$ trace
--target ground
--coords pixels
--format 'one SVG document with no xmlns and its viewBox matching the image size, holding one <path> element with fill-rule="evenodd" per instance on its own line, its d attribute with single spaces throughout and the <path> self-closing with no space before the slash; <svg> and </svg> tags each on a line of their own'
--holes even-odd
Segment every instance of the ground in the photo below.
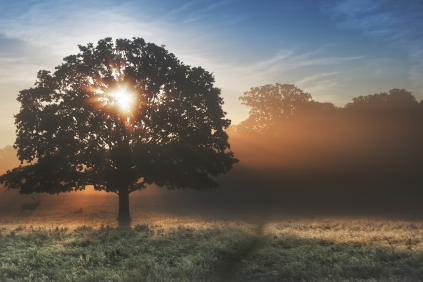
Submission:
<svg viewBox="0 0 423 282">
<path fill-rule="evenodd" d="M 170 206 L 154 197 L 131 198 L 131 213 L 133 222 L 130 228 L 119 228 L 115 220 L 117 215 L 117 198 L 100 194 L 63 196 L 41 196 L 43 200 L 37 210 L 20 214 L 20 204 L 11 200 L 0 206 L 0 281 L 423 281 L 423 221 L 421 217 L 408 214 L 389 214 L 385 215 L 348 213 L 281 211 L 260 212 L 247 209 L 200 208 L 194 205 Z M 31 200 L 27 195 L 26 202 Z"/>
</svg>

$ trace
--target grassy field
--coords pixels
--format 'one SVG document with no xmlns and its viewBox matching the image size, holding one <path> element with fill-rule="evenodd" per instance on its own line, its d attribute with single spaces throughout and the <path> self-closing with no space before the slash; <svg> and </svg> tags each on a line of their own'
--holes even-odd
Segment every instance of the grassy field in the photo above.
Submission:
<svg viewBox="0 0 423 282">
<path fill-rule="evenodd" d="M 116 225 L 117 205 L 116 198 L 91 196 L 69 198 L 58 203 L 44 201 L 35 212 L 19 215 L 19 206 L 11 204 L 0 209 L 0 281 L 423 281 L 423 221 L 418 218 L 351 215 L 335 216 L 323 213 L 319 214 L 307 213 L 302 214 L 285 212 L 261 214 L 236 210 L 230 212 L 214 210 L 192 212 L 189 208 L 170 211 L 154 204 L 136 205 L 135 201 L 131 201 L 131 211 L 134 222 L 130 228 L 120 228 Z"/>
</svg>

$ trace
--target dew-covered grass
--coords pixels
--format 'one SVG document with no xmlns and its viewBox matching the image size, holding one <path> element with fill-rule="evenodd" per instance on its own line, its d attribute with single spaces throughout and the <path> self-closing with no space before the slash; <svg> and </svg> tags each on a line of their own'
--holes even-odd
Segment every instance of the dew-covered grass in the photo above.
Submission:
<svg viewBox="0 0 423 282">
<path fill-rule="evenodd" d="M 124 228 L 117 226 L 115 219 L 117 211 L 115 199 L 89 198 L 83 200 L 75 198 L 60 203 L 48 205 L 45 201 L 34 213 L 19 214 L 19 208 L 6 208 L 0 214 L 0 281 L 423 281 L 423 221 L 417 218 L 350 215 L 343 216 L 287 213 L 281 212 L 258 214 L 251 211 L 235 210 L 231 212 L 215 210 L 203 211 L 185 209 L 177 212 L 156 208 L 131 206 L 132 226 Z"/>
</svg>

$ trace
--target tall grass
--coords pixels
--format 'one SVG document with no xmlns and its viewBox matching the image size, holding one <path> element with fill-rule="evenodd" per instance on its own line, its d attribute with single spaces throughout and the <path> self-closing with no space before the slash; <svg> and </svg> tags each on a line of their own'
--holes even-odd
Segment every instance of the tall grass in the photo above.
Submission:
<svg viewBox="0 0 423 282">
<path fill-rule="evenodd" d="M 258 216 L 252 213 L 232 212 L 234 213 L 204 212 L 195 215 L 185 212 L 149 211 L 135 208 L 131 211 L 134 222 L 130 228 L 119 228 L 115 222 L 115 202 L 89 202 L 79 201 L 53 206 L 42 206 L 32 214 L 18 215 L 19 211 L 11 210 L 0 214 L 0 281 L 423 281 L 423 221 L 419 219 L 348 216 L 277 214 Z"/>
</svg>

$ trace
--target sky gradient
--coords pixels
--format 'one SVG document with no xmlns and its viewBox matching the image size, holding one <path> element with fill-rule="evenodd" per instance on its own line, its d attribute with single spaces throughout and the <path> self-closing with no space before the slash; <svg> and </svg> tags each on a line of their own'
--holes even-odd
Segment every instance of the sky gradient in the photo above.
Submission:
<svg viewBox="0 0 423 282">
<path fill-rule="evenodd" d="M 140 1 L 111 0 L 33 1 L 0 1 L 0 148 L 14 143 L 15 137 L 14 115 L 20 110 L 16 98 L 19 91 L 33 86 L 38 71 L 43 69 L 53 71 L 55 66 L 61 64 L 64 57 L 78 52 L 77 44 L 84 45 L 106 37 L 119 38 L 141 37 L 158 45 L 163 45 L 186 65 L 201 66 L 214 74 L 216 81 L 215 86 L 220 87 L 225 101 L 224 109 L 234 125 L 248 117 L 248 108 L 242 106 L 237 98 L 252 87 L 276 83 L 294 84 L 312 95 L 313 99 L 323 102 L 330 102 L 342 107 L 354 97 L 388 91 L 393 88 L 404 88 L 413 93 L 420 102 L 423 98 L 423 1 L 417 0 L 396 1 L 392 0 L 321 0 L 250 1 L 246 0 L 213 1 L 205 0 L 192 1 L 178 0 Z"/>
</svg>

